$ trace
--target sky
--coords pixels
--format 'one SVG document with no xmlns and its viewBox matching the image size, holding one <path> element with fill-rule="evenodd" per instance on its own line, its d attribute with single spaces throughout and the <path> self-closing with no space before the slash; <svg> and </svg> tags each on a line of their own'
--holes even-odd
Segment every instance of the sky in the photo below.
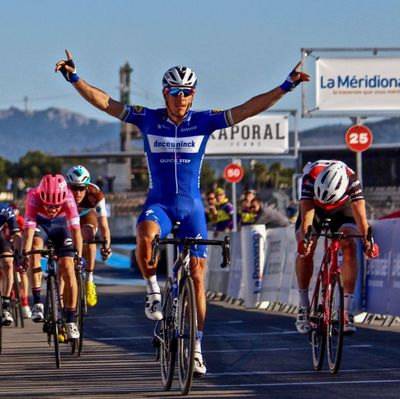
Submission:
<svg viewBox="0 0 400 399">
<path fill-rule="evenodd" d="M 396 47 L 400 45 L 400 0 L 305 0 L 299 1 L 277 0 L 149 0 L 145 1 L 127 0 L 71 0 L 67 2 L 20 0 L 2 1 L 0 8 L 0 110 L 15 106 L 23 109 L 25 105 L 23 98 L 27 97 L 29 110 L 41 110 L 50 107 L 64 108 L 94 118 L 109 121 L 113 119 L 85 102 L 61 76 L 54 73 L 54 64 L 65 57 L 65 48 L 70 50 L 81 78 L 105 91 L 115 99 L 119 98 L 119 67 L 128 61 L 133 68 L 131 103 L 155 108 L 162 107 L 161 84 L 162 75 L 170 67 L 176 65 L 189 65 L 198 75 L 198 87 L 193 109 L 230 108 L 281 84 L 300 59 L 302 48 L 327 48 Z M 301 92 L 297 89 L 284 97 L 274 108 L 301 110 Z M 339 123 L 337 118 L 300 118 L 298 126 L 300 130 L 328 123 Z"/>
</svg>

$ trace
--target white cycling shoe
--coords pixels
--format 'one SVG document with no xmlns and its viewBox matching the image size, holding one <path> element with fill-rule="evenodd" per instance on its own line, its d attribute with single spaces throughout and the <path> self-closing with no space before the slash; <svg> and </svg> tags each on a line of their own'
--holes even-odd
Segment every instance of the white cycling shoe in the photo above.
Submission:
<svg viewBox="0 0 400 399">
<path fill-rule="evenodd" d="M 297 318 L 295 323 L 297 330 L 300 334 L 307 334 L 309 333 L 311 329 L 310 322 L 310 308 L 306 307 L 299 307 L 298 309 L 298 313 Z"/>
<path fill-rule="evenodd" d="M 75 324 L 77 323 L 71 322 L 65 324 L 66 333 L 68 341 L 69 340 L 79 339 L 80 335 L 77 325 Z"/>
<path fill-rule="evenodd" d="M 22 315 L 24 319 L 30 319 L 32 315 L 32 312 L 30 307 L 28 306 L 23 306 L 22 309 Z"/>
<path fill-rule="evenodd" d="M 146 296 L 145 309 L 145 313 L 147 317 L 151 320 L 157 321 L 162 320 L 163 316 L 162 313 L 161 294 L 159 293 L 151 293 Z"/>
<path fill-rule="evenodd" d="M 204 360 L 201 352 L 196 351 L 195 353 L 194 366 L 193 372 L 196 377 L 201 377 L 205 375 L 207 370 L 205 361 Z"/>
<path fill-rule="evenodd" d="M 14 320 L 9 310 L 3 309 L 3 314 L 1 320 L 1 322 L 3 326 L 10 326 L 14 321 Z"/>
<path fill-rule="evenodd" d="M 31 318 L 35 323 L 43 322 L 44 320 L 44 305 L 41 303 L 37 303 L 32 307 L 32 311 Z"/>
</svg>

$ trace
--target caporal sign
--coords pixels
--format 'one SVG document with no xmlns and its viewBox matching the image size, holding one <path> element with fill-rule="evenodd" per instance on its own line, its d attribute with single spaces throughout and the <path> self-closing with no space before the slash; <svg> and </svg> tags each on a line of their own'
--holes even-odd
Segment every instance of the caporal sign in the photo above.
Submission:
<svg viewBox="0 0 400 399">
<path fill-rule="evenodd" d="M 285 115 L 269 115 L 267 116 L 258 116 L 252 117 L 240 123 L 228 128 L 215 131 L 210 138 L 207 145 L 206 154 L 281 154 L 288 153 L 289 147 L 289 134 L 288 117 Z"/>
<path fill-rule="evenodd" d="M 316 61 L 316 105 L 320 111 L 371 111 L 400 110 L 400 58 L 321 58 Z"/>
</svg>

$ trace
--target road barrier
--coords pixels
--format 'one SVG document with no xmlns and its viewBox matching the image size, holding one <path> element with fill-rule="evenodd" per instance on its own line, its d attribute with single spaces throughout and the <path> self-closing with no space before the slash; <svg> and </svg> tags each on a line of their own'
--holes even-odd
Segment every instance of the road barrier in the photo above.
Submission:
<svg viewBox="0 0 400 399">
<path fill-rule="evenodd" d="M 232 263 L 229 269 L 221 269 L 220 264 L 222 260 L 220 252 L 217 248 L 210 248 L 208 267 L 206 278 L 206 289 L 209 295 L 217 295 L 231 301 L 238 301 L 248 308 L 284 308 L 293 310 L 298 304 L 298 291 L 295 273 L 295 260 L 297 248 L 295 237 L 294 226 L 265 230 L 265 225 L 254 225 L 244 227 L 238 232 L 230 233 L 231 239 L 231 253 Z M 390 315 L 392 319 L 400 315 L 400 246 L 397 242 L 397 237 L 400 237 L 400 219 L 386 219 L 372 222 L 374 237 L 380 248 L 381 255 L 375 259 L 365 261 L 363 254 L 361 240 L 357 240 L 358 273 L 355 294 L 355 314 L 366 312 L 364 320 L 370 320 L 372 315 Z M 323 256 L 323 239 L 320 239 L 314 256 L 314 274 L 310 287 L 312 287 Z M 221 240 L 225 234 L 220 234 L 217 238 Z M 388 316 L 382 319 L 387 322 Z"/>
</svg>

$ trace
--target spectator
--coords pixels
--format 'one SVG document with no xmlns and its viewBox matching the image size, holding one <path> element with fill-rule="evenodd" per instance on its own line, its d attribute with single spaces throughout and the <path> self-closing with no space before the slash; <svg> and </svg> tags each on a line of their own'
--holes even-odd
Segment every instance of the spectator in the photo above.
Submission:
<svg viewBox="0 0 400 399">
<path fill-rule="evenodd" d="M 107 176 L 106 179 L 107 179 L 108 191 L 110 193 L 114 192 L 114 188 L 113 187 L 114 181 L 116 177 L 117 176 Z"/>
<path fill-rule="evenodd" d="M 254 215 L 253 220 L 247 223 L 242 223 L 242 225 L 249 224 L 265 224 L 266 228 L 283 227 L 287 227 L 290 223 L 288 218 L 276 209 L 271 206 L 264 206 L 264 205 L 260 198 L 256 197 L 251 202 L 251 207 L 250 205 L 251 213 Z"/>
<path fill-rule="evenodd" d="M 228 199 L 223 188 L 219 187 L 215 191 L 217 202 L 217 213 L 216 228 L 216 232 L 228 232 L 232 230 L 233 226 L 233 218 L 234 210 L 233 205 Z"/>
<path fill-rule="evenodd" d="M 98 187 L 101 190 L 99 191 L 103 191 L 103 189 L 105 182 L 103 176 L 99 175 L 96 180 L 95 183 Z"/>
<path fill-rule="evenodd" d="M 23 198 L 25 189 L 26 186 L 24 181 L 22 177 L 18 177 L 16 183 L 16 194 L 18 199 Z"/>
<path fill-rule="evenodd" d="M 288 207 L 286 209 L 286 214 L 290 222 L 291 223 L 295 223 L 297 219 L 298 211 L 298 209 L 294 200 L 291 200 L 289 203 Z"/>
<path fill-rule="evenodd" d="M 244 191 L 242 196 L 243 198 L 239 209 L 238 220 L 240 224 L 247 224 L 250 222 L 254 221 L 254 215 L 251 211 L 250 207 L 251 205 L 251 201 L 255 198 L 256 194 L 255 190 L 251 189 L 248 189 Z"/>
<path fill-rule="evenodd" d="M 207 205 L 205 208 L 205 213 L 207 225 L 207 229 L 210 230 L 215 230 L 215 226 L 217 219 L 217 200 L 214 191 L 208 191 L 206 195 Z"/>
<path fill-rule="evenodd" d="M 13 181 L 11 177 L 8 177 L 6 181 L 6 191 L 8 192 L 12 192 L 13 190 Z"/>
</svg>

